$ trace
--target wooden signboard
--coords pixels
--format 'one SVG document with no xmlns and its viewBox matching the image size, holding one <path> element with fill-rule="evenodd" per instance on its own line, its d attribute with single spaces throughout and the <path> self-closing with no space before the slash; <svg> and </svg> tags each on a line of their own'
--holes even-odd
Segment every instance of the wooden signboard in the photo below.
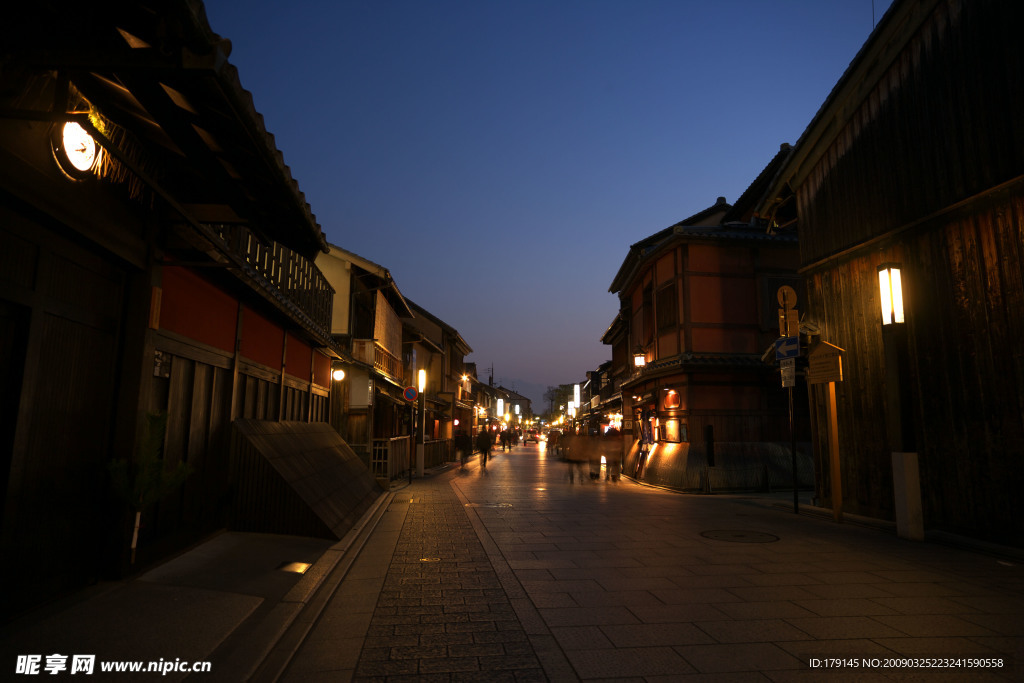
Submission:
<svg viewBox="0 0 1024 683">
<path fill-rule="evenodd" d="M 842 373 L 842 357 L 843 349 L 827 342 L 822 341 L 812 349 L 808 355 L 808 367 L 805 381 L 809 384 L 820 384 L 843 380 Z"/>
<path fill-rule="evenodd" d="M 828 384 L 828 391 L 826 409 L 827 413 L 828 441 L 832 502 L 834 519 L 838 522 L 842 522 L 842 488 L 839 455 L 837 409 L 836 404 L 835 381 L 842 381 L 842 357 L 843 349 L 822 340 L 808 353 L 808 367 L 806 378 L 807 384 Z"/>
</svg>

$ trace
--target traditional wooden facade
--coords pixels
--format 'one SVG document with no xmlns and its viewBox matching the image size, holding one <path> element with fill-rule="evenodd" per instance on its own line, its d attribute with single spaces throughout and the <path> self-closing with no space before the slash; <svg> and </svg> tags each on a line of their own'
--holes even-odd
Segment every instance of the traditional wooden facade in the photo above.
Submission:
<svg viewBox="0 0 1024 683">
<path fill-rule="evenodd" d="M 410 384 L 403 352 L 403 321 L 414 316 L 388 269 L 332 243 L 327 253 L 318 254 L 316 262 L 335 291 L 331 333 L 336 342 L 352 354 L 353 363 L 336 365 L 346 373 L 344 380 L 333 384 L 330 422 L 366 462 L 389 463 L 388 451 L 396 448 L 407 454 L 411 432 L 409 409 L 402 392 Z M 377 465 L 372 465 L 383 478 L 388 474 Z M 408 455 L 403 455 L 403 462 L 408 462 Z M 404 437 L 405 443 L 395 442 Z"/>
<path fill-rule="evenodd" d="M 791 450 L 778 444 L 792 444 L 787 412 L 787 397 L 777 374 L 762 358 L 779 334 L 776 294 L 781 285 L 801 287 L 796 273 L 798 256 L 796 230 L 783 228 L 755 213 L 764 192 L 792 150 L 785 144 L 733 206 L 720 197 L 716 204 L 633 245 L 608 290 L 621 298 L 621 308 L 601 340 L 612 346 L 612 361 L 605 373 L 621 395 L 626 474 L 681 488 L 707 487 L 708 465 L 726 466 L 736 473 L 727 485 L 744 485 L 793 482 Z M 717 451 L 731 459 L 710 460 L 714 442 L 726 444 Z M 809 448 L 801 447 L 800 459 L 809 478 Z M 806 420 L 798 420 L 801 445 L 806 439 Z M 787 465 L 781 457 L 790 454 Z"/>
<path fill-rule="evenodd" d="M 620 296 L 621 310 L 602 340 L 613 345 L 611 368 L 607 371 L 621 393 L 626 474 L 678 488 L 699 488 L 708 464 L 706 444 L 709 440 L 726 444 L 737 456 L 732 468 L 757 469 L 758 481 L 763 480 L 765 459 L 782 454 L 774 444 L 789 443 L 787 398 L 772 367 L 762 360 L 763 351 L 779 336 L 776 296 L 779 286 L 796 284 L 797 238 L 792 231 L 776 231 L 749 212 L 755 198 L 790 151 L 786 145 L 734 208 L 721 197 L 715 205 L 633 245 L 609 290 Z M 638 356 L 643 364 L 633 365 Z"/>
<path fill-rule="evenodd" d="M 455 437 L 459 427 L 472 423 L 473 405 L 470 401 L 469 381 L 466 373 L 465 356 L 473 351 L 455 328 L 435 316 L 418 304 L 409 302 L 415 317 L 406 322 L 411 335 L 430 343 L 420 345 L 426 355 L 424 367 L 427 371 L 428 392 L 424 404 L 427 410 L 427 438 L 450 441 Z"/>
<path fill-rule="evenodd" d="M 779 206 L 795 209 L 800 231 L 800 260 L 808 291 L 807 319 L 820 328 L 821 338 L 845 349 L 843 381 L 837 384 L 841 502 L 844 511 L 894 519 L 894 490 L 893 452 L 917 452 L 924 529 L 946 531 L 1017 545 L 1024 543 L 1024 466 L 1024 362 L 1020 351 L 1024 328 L 1024 126 L 1024 44 L 1018 34 L 1024 18 L 1024 5 L 1008 0 L 896 0 L 806 130 L 762 206 L 768 215 Z M 878 269 L 885 262 L 901 266 L 906 323 L 882 326 Z M 816 449 L 826 453 L 824 389 L 812 390 Z M 818 474 L 828 500 L 832 473 L 825 456 Z"/>
<path fill-rule="evenodd" d="M 231 46 L 210 30 L 199 2 L 163 3 L 24 3 L 5 14 L 0 69 L 0 351 L 0 491 L 3 515 L 0 536 L 4 611 L 15 610 L 126 567 L 132 519 L 111 485 L 108 463 L 138 458 L 136 446 L 146 413 L 163 412 L 168 418 L 162 456 L 166 471 L 186 462 L 191 472 L 184 484 L 144 510 L 136 566 L 147 564 L 224 526 L 233 494 L 246 481 L 230 481 L 229 436 L 234 418 L 308 422 L 326 420 L 331 359 L 344 356 L 330 336 L 332 290 L 311 259 L 326 246 L 322 232 L 227 58 Z"/>
</svg>

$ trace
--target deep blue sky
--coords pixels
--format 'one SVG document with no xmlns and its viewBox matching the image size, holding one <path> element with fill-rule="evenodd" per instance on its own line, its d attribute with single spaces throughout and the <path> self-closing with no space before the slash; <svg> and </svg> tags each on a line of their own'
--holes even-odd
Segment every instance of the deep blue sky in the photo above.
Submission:
<svg viewBox="0 0 1024 683">
<path fill-rule="evenodd" d="M 600 339 L 618 310 L 617 298 L 607 291 L 631 244 L 713 204 L 719 195 L 734 202 L 785 142 L 795 143 L 887 8 L 891 0 L 465 0 L 348 0 L 330 1 L 208 0 L 206 7 L 211 29 L 232 41 L 231 59 L 330 241 L 389 268 L 403 294 L 461 331 L 484 380 L 491 365 L 497 382 L 533 398 L 538 409 L 546 386 L 579 381 L 611 355 Z"/>
</svg>

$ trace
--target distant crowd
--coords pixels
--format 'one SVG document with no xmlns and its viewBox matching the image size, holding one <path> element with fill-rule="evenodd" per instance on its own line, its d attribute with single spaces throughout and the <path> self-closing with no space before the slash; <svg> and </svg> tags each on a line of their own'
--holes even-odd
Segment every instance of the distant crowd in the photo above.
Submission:
<svg viewBox="0 0 1024 683">
<path fill-rule="evenodd" d="M 622 448 L 621 433 L 613 426 L 600 435 L 576 434 L 559 430 L 550 430 L 546 436 L 548 450 L 567 462 L 569 483 L 603 479 L 613 482 L 619 482 L 622 469 Z M 481 469 L 485 471 L 496 441 L 501 447 L 503 452 L 511 452 L 513 448 L 519 445 L 523 437 L 522 431 L 513 427 L 499 431 L 496 437 L 488 430 L 481 430 L 474 440 L 461 429 L 455 438 L 455 447 L 463 469 L 474 452 L 480 453 Z"/>
</svg>

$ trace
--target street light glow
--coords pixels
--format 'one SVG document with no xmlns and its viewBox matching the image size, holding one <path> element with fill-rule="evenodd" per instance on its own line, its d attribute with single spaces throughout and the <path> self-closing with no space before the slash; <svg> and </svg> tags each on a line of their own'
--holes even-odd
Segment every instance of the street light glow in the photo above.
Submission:
<svg viewBox="0 0 1024 683">
<path fill-rule="evenodd" d="M 878 270 L 880 293 L 880 300 L 882 312 L 882 325 L 905 322 L 901 276 L 899 265 L 888 263 L 880 265 Z"/>
</svg>

